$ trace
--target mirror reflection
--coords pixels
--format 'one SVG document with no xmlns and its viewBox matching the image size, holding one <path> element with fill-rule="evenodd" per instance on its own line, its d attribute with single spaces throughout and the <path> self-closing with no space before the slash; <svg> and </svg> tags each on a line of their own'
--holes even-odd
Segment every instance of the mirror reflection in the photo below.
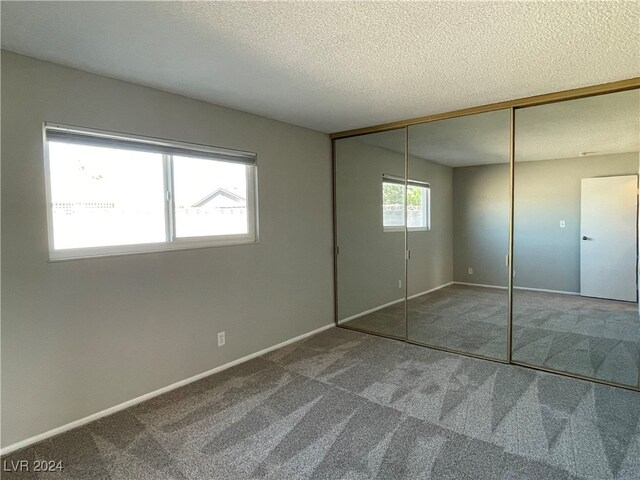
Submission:
<svg viewBox="0 0 640 480">
<path fill-rule="evenodd" d="M 497 359 L 507 359 L 507 340 L 508 270 L 505 260 L 508 249 L 509 227 L 509 150 L 510 110 L 492 112 L 432 122 L 409 127 L 408 194 L 408 246 L 410 253 L 408 264 L 408 306 L 407 334 L 410 341 L 436 347 Z M 409 222 L 413 216 L 427 220 Z"/>
<path fill-rule="evenodd" d="M 640 92 L 633 90 L 516 110 L 515 218 L 514 227 L 513 360 L 534 366 L 630 385 L 638 385 L 640 328 L 637 298 L 638 210 L 638 187 L 640 120 Z"/>
<path fill-rule="evenodd" d="M 404 223 L 405 129 L 390 131 L 337 140 L 335 144 L 335 174 L 337 257 L 337 291 L 338 323 L 344 326 L 396 338 L 405 339 L 405 242 Z"/>
</svg>

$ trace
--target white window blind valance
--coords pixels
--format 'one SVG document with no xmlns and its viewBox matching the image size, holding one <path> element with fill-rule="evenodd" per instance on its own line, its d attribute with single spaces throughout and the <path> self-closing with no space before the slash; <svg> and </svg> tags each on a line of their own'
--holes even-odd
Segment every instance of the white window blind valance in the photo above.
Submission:
<svg viewBox="0 0 640 480">
<path fill-rule="evenodd" d="M 242 151 L 181 142 L 170 141 L 148 137 L 142 137 L 70 127 L 47 124 L 45 128 L 46 140 L 50 141 L 88 145 L 110 148 L 115 148 L 140 151 L 168 155 L 190 157 L 224 161 L 249 165 L 256 165 L 257 161 L 256 153 Z"/>
</svg>

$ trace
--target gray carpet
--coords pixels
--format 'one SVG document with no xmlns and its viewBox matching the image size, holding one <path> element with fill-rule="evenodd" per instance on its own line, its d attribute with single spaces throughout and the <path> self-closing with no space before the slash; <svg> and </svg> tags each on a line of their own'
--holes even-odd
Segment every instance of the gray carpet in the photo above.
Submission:
<svg viewBox="0 0 640 480">
<path fill-rule="evenodd" d="M 571 478 L 640 479 L 640 393 L 448 353 L 335 327 L 322 333 L 161 396 L 134 407 L 13 454 L 3 460 L 62 459 L 66 468 L 61 475 L 45 474 L 41 478 L 122 479 L 394 479 L 567 479 Z M 37 477 L 4 473 L 3 479 Z"/>
<path fill-rule="evenodd" d="M 640 360 L 640 321 L 637 304 L 567 295 L 514 290 L 513 359 L 521 362 L 629 385 L 637 385 Z M 462 285 L 453 285 L 408 301 L 408 338 L 416 342 L 484 356 L 489 358 L 506 359 L 507 292 L 503 290 Z M 348 322 L 344 325 L 399 338 L 404 338 L 403 304 L 397 304 Z"/>
</svg>

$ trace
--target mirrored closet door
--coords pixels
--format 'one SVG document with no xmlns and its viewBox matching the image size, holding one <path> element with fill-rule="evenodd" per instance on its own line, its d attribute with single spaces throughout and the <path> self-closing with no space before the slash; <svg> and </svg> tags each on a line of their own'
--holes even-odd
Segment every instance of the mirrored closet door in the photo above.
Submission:
<svg viewBox="0 0 640 480">
<path fill-rule="evenodd" d="M 439 349 L 551 371 L 635 389 L 640 389 L 640 311 L 638 301 L 639 245 L 640 89 L 632 89 L 563 100 L 554 95 L 545 103 L 514 102 L 514 107 L 417 123 L 391 130 L 335 139 L 336 316 L 339 325 Z"/>
<path fill-rule="evenodd" d="M 408 175 L 407 208 L 408 246 L 409 251 L 408 270 L 407 338 L 412 342 L 499 360 L 507 360 L 508 316 L 508 267 L 506 261 L 509 237 L 510 133 L 510 111 L 508 109 L 408 126 Z"/>
<path fill-rule="evenodd" d="M 532 366 L 637 387 L 639 379 L 640 322 L 637 299 L 638 261 L 638 182 L 640 139 L 640 90 L 631 90 L 519 109 L 515 113 L 514 266 L 513 313 L 513 361 Z"/>
<path fill-rule="evenodd" d="M 335 140 L 335 222 L 336 246 L 337 319 L 339 324 L 354 329 L 401 339 L 406 338 L 405 295 L 405 202 L 404 198 L 405 158 L 405 128 L 396 130 Z"/>
</svg>

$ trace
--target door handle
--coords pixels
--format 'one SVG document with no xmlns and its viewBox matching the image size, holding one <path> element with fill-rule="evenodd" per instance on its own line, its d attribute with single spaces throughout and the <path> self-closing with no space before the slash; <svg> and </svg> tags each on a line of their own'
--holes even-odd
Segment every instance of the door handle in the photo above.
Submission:
<svg viewBox="0 0 640 480">
<path fill-rule="evenodd" d="M 589 240 L 592 239 L 586 236 L 582 236 L 582 240 Z"/>
</svg>

